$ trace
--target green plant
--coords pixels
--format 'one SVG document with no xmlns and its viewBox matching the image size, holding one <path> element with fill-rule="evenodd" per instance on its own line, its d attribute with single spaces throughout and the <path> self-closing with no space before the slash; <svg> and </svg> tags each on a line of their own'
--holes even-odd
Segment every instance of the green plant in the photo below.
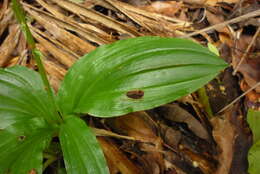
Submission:
<svg viewBox="0 0 260 174">
<path fill-rule="evenodd" d="M 247 115 L 247 120 L 249 124 L 253 134 L 253 145 L 249 151 L 248 158 L 249 163 L 249 167 L 248 172 L 251 174 L 259 174 L 260 172 L 260 168 L 259 164 L 260 158 L 260 130 L 259 126 L 260 122 L 260 111 L 249 109 Z"/>
<path fill-rule="evenodd" d="M 63 154 L 67 173 L 72 174 L 82 174 L 89 173 L 102 174 L 109 173 L 102 151 L 92 131 L 79 116 L 87 114 L 98 117 L 113 117 L 136 111 L 150 109 L 165 104 L 190 93 L 201 87 L 216 76 L 220 70 L 226 67 L 226 63 L 207 49 L 189 40 L 169 38 L 151 37 L 141 37 L 120 41 L 109 45 L 105 45 L 84 56 L 71 67 L 65 77 L 56 96 L 48 83 L 43 67 L 39 69 L 40 75 L 36 72 L 25 67 L 17 66 L 0 70 L 0 174 L 8 173 L 15 174 L 42 173 L 43 152 L 48 146 L 53 138 L 58 136 Z M 32 49 L 38 66 L 43 66 L 26 23 L 18 3 L 13 0 L 15 12 L 27 36 L 28 42 Z"/>
</svg>

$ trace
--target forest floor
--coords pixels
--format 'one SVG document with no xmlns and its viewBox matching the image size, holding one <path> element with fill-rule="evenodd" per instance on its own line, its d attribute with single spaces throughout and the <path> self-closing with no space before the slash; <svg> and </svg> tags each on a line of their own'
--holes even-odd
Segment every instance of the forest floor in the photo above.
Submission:
<svg viewBox="0 0 260 174">
<path fill-rule="evenodd" d="M 174 37 L 190 39 L 205 46 L 212 44 L 218 49 L 221 58 L 225 60 L 229 65 L 221 74 L 200 90 L 166 105 L 150 110 L 132 113 L 121 117 L 106 119 L 89 117 L 85 119 L 95 131 L 106 157 L 111 174 L 233 174 L 246 174 L 248 169 L 248 152 L 253 143 L 252 132 L 247 121 L 248 112 L 260 111 L 260 36 L 260 3 L 256 0 L 180 0 L 176 1 L 142 0 L 50 0 L 25 0 L 21 2 L 28 17 L 28 25 L 37 43 L 37 47 L 44 56 L 43 62 L 52 86 L 57 91 L 61 81 L 69 67 L 80 57 L 93 50 L 98 46 L 133 37 L 148 36 Z M 17 22 L 14 17 L 9 0 L 0 0 L 0 67 L 8 67 L 19 64 L 36 70 L 35 62 L 32 58 L 30 50 Z M 61 152 L 57 152 L 58 158 L 46 168 L 45 173 L 58 173 L 59 168 L 64 168 Z"/>
</svg>

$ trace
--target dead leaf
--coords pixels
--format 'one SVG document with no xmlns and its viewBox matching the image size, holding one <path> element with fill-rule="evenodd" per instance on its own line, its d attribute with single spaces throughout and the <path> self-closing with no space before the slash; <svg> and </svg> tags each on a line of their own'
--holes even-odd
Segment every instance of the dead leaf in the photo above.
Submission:
<svg viewBox="0 0 260 174">
<path fill-rule="evenodd" d="M 156 1 L 154 2 L 149 5 L 148 5 L 141 7 L 143 9 L 147 11 L 161 14 L 172 17 L 175 17 L 175 13 L 176 13 L 183 7 L 183 3 L 180 1 L 181 2 L 171 1 Z"/>
<path fill-rule="evenodd" d="M 111 141 L 101 137 L 99 137 L 97 138 L 101 146 L 103 151 L 108 162 L 109 168 L 111 174 L 116 174 L 120 173 L 129 174 L 142 174 L 144 173 L 141 168 L 142 167 L 138 167 L 138 165 L 129 160 L 127 156 L 119 149 L 116 144 Z"/>
<path fill-rule="evenodd" d="M 155 133 L 151 125 L 150 124 L 144 117 L 146 117 L 144 112 L 136 112 L 134 113 L 128 114 L 124 116 L 113 119 L 114 124 L 113 128 L 122 133 L 135 138 L 137 140 L 141 140 L 139 141 L 146 142 L 155 143 L 158 139 L 159 138 Z"/>
<path fill-rule="evenodd" d="M 4 66 L 9 60 L 10 62 L 11 54 L 13 53 L 16 46 L 19 40 L 20 32 L 19 25 L 15 24 L 15 25 L 10 26 L 9 31 L 10 34 L 8 35 L 0 47 L 0 53 L 1 57 L 0 62 L 0 67 Z"/>
<path fill-rule="evenodd" d="M 214 14 L 209 11 L 207 11 L 206 14 L 207 19 L 211 25 L 219 24 L 220 23 L 224 22 L 224 17 L 219 14 Z M 229 30 L 227 27 L 218 27 L 220 28 L 215 28 L 218 32 L 228 34 L 226 35 L 230 35 L 230 31 Z"/>
<path fill-rule="evenodd" d="M 169 120 L 171 121 L 178 122 L 183 122 L 187 124 L 189 129 L 193 131 L 197 136 L 203 139 L 209 140 L 209 136 L 207 131 L 199 121 L 193 116 L 188 112 L 176 104 L 170 104 L 172 105 L 163 106 L 162 108 L 164 111 L 164 117 Z"/>
<path fill-rule="evenodd" d="M 260 70 L 259 72 L 260 66 L 260 59 L 256 57 L 254 57 L 255 54 L 253 53 L 256 46 L 255 44 L 254 44 L 242 63 L 239 67 L 238 70 L 243 76 L 247 84 L 251 87 L 253 87 L 256 83 L 260 81 Z M 253 37 L 251 36 L 242 35 L 237 41 L 236 46 L 232 54 L 233 57 L 232 62 L 233 67 L 236 67 L 240 61 L 243 56 L 244 52 L 247 48 L 249 44 Z M 260 93 L 260 86 L 255 89 L 257 93 Z"/>
<path fill-rule="evenodd" d="M 218 157 L 218 161 L 220 161 L 220 165 L 215 173 L 216 174 L 220 174 L 229 173 L 230 168 L 231 166 L 234 150 L 233 151 L 233 146 L 235 139 L 235 129 L 233 125 L 226 119 L 223 120 L 219 118 L 215 117 L 211 120 L 211 122 L 213 126 L 213 136 L 219 147 L 221 151 L 219 156 Z"/>
</svg>

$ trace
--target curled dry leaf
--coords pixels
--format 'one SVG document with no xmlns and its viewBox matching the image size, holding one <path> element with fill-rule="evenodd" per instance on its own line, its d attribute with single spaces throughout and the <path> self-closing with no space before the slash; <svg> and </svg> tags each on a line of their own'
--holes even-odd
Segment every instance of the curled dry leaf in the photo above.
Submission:
<svg viewBox="0 0 260 174">
<path fill-rule="evenodd" d="M 144 166 L 146 173 L 153 174 L 159 174 L 163 173 L 163 172 L 165 168 L 164 161 L 162 154 L 162 153 L 154 151 L 147 151 L 150 153 L 146 153 L 141 156 L 142 160 L 144 164 Z M 146 144 L 144 145 L 148 146 L 150 145 Z"/>
<path fill-rule="evenodd" d="M 220 155 L 218 157 L 218 161 L 220 161 L 220 165 L 215 173 L 216 174 L 220 174 L 229 173 L 229 172 L 231 165 L 234 151 L 233 148 L 234 143 L 235 139 L 235 129 L 233 125 L 228 121 L 230 120 L 223 120 L 219 118 L 215 117 L 211 120 L 211 122 L 213 126 L 213 136 L 219 147 L 221 151 Z"/>
<path fill-rule="evenodd" d="M 162 107 L 162 108 L 164 111 L 164 117 L 169 120 L 171 121 L 178 122 L 183 122 L 187 124 L 189 129 L 194 132 L 197 136 L 203 139 L 209 140 L 209 136 L 207 131 L 199 121 L 192 115 L 184 109 L 182 108 L 177 104 L 172 104 Z"/>
<path fill-rule="evenodd" d="M 176 149 L 178 146 L 181 140 L 182 136 L 181 137 L 181 132 L 173 129 L 173 128 L 170 127 L 166 125 L 162 124 L 160 124 L 160 133 L 162 138 L 167 145 L 171 146 L 171 147 Z"/>
<path fill-rule="evenodd" d="M 113 174 L 121 173 L 128 174 L 142 174 L 144 173 L 142 169 L 142 168 L 135 164 L 127 158 L 127 156 L 121 151 L 117 145 L 110 140 L 107 139 L 102 137 L 98 137 L 98 140 L 101 145 L 103 151 L 107 160 L 109 167 L 110 173 Z"/>
<path fill-rule="evenodd" d="M 241 110 L 241 104 L 237 103 L 225 113 L 223 120 L 219 118 L 215 117 L 215 118 L 211 120 L 213 128 L 213 136 L 220 149 L 220 153 L 217 157 L 219 164 L 219 168 L 215 174 L 221 174 L 225 173 L 234 174 L 242 174 L 247 173 L 248 165 L 247 157 L 249 149 L 252 144 L 252 138 L 250 134 L 250 130 L 246 121 L 245 114 Z"/>
</svg>

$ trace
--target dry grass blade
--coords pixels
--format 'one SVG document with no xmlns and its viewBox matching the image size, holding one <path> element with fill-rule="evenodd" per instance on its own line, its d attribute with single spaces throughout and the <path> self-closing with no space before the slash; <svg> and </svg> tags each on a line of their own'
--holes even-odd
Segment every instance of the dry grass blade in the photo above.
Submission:
<svg viewBox="0 0 260 174">
<path fill-rule="evenodd" d="M 15 24 L 15 25 L 10 26 L 9 31 L 10 34 L 9 34 L 0 47 L 0 53 L 1 57 L 0 62 L 0 67 L 4 66 L 9 60 L 10 62 L 11 55 L 15 48 L 18 43 L 20 34 L 19 26 Z"/>
<path fill-rule="evenodd" d="M 185 27 L 183 26 L 187 27 L 191 25 L 191 23 L 186 21 L 184 21 L 174 18 L 159 14 L 145 11 L 145 10 L 140 9 L 133 6 L 129 5 L 128 4 L 113 0 L 104 0 L 106 1 L 113 6 L 114 6 L 118 9 L 126 9 L 124 10 L 132 12 L 142 15 L 151 19 L 162 20 L 162 19 L 168 21 L 172 22 L 177 23 L 182 26 Z"/>
<path fill-rule="evenodd" d="M 32 10 L 26 6 L 24 6 L 26 11 L 40 24 L 50 33 L 52 38 L 59 40 L 65 47 L 65 45 L 70 49 L 77 54 L 82 56 L 83 55 L 95 49 L 95 47 L 89 43 L 83 40 L 67 31 L 60 27 L 54 22 L 56 21 L 51 20 L 40 13 L 36 12 L 37 11 Z"/>
<path fill-rule="evenodd" d="M 259 16 L 260 14 L 260 10 L 256 10 L 252 12 L 246 14 L 232 19 L 224 22 L 222 23 L 217 24 L 209 27 L 207 27 L 198 31 L 193 32 L 185 35 L 180 38 L 186 38 L 194 36 L 200 34 L 207 32 L 208 32 L 217 28 L 225 27 L 226 26 L 230 24 L 242 21 L 247 19 L 250 18 L 257 16 Z"/>
<path fill-rule="evenodd" d="M 229 104 L 223 108 L 219 111 L 217 112 L 220 113 L 224 111 L 234 104 L 247 94 L 251 91 L 258 87 L 259 85 L 260 87 L 260 82 L 257 83 L 252 87 L 245 92 L 234 100 Z"/>
<path fill-rule="evenodd" d="M 163 18 L 157 17 L 157 16 L 154 18 L 151 16 L 144 15 L 144 13 L 139 13 L 140 11 L 140 9 L 132 6 L 132 7 L 127 4 L 112 0 L 106 0 L 112 7 L 116 8 L 116 9 L 124 14 L 132 20 L 149 31 L 155 35 L 162 36 L 168 36 L 172 37 L 177 34 L 176 33 L 172 31 L 176 31 L 178 29 L 184 29 L 185 27 L 186 26 L 182 23 L 184 22 L 178 23 L 174 23 Z M 128 9 L 130 6 L 131 10 Z"/>
<path fill-rule="evenodd" d="M 60 83 L 60 82 L 64 77 L 66 73 L 66 71 L 60 66 L 49 60 L 45 59 L 43 61 L 46 71 L 49 76 L 49 79 L 51 84 L 55 91 L 57 91 L 59 87 Z M 38 45 L 37 47 L 43 52 L 42 46 Z"/>
<path fill-rule="evenodd" d="M 260 32 L 260 27 L 258 27 L 258 29 L 254 35 L 254 36 L 251 41 L 243 55 L 241 59 L 237 65 L 234 70 L 233 75 L 237 74 L 236 73 L 239 69 L 239 68 L 246 57 L 246 56 L 254 43 L 256 40 L 256 39 L 258 36 Z"/>
<path fill-rule="evenodd" d="M 13 14 L 10 8 L 6 9 L 8 10 L 3 11 L 2 19 L 0 21 L 0 36 L 1 36 L 7 27 L 13 20 L 12 21 L 13 15 Z"/>
<path fill-rule="evenodd" d="M 103 151 L 105 155 L 108 162 L 109 167 L 110 171 L 111 174 L 121 173 L 128 174 L 141 174 L 144 172 L 138 166 L 128 159 L 128 158 L 116 145 L 116 144 L 111 141 L 107 140 L 103 138 L 99 137 L 98 140 L 101 145 Z"/>
<path fill-rule="evenodd" d="M 31 27 L 31 31 L 36 40 L 50 53 L 61 63 L 67 67 L 68 67 L 72 66 L 75 61 L 77 60 L 76 57 L 74 57 L 70 55 L 60 48 L 56 47 L 53 43 L 44 38 L 39 34 L 36 31 L 35 33 L 35 29 L 32 29 L 34 27 Z"/>
<path fill-rule="evenodd" d="M 66 53 L 64 54 L 68 54 L 69 57 L 72 57 L 68 59 L 70 59 L 73 63 L 80 55 L 79 55 L 74 52 L 58 41 L 49 36 L 47 33 L 43 32 L 37 28 L 29 24 L 30 28 L 32 31 L 33 35 L 39 35 L 38 37 L 46 38 L 50 43 L 48 44 L 52 44 L 54 45 L 60 49 Z M 38 40 L 37 37 L 38 36 L 33 36 L 37 38 L 35 39 Z"/>
<path fill-rule="evenodd" d="M 51 1 L 56 3 L 60 6 L 80 16 L 82 15 L 83 16 L 90 19 L 100 23 L 108 27 L 116 30 L 122 33 L 128 34 L 133 37 L 140 36 L 140 33 L 139 33 L 132 28 L 113 19 L 104 15 L 93 11 L 86 8 L 85 7 L 78 4 L 63 0 L 51 0 Z"/>
<path fill-rule="evenodd" d="M 3 16 L 5 13 L 5 12 L 8 8 L 8 0 L 4 0 L 2 7 L 0 10 L 0 21 L 1 21 Z"/>
<path fill-rule="evenodd" d="M 109 34 L 92 25 L 83 24 L 74 20 L 73 19 L 73 18 L 65 16 L 64 14 L 60 12 L 55 8 L 48 4 L 42 0 L 37 0 L 37 2 L 41 5 L 48 11 L 54 15 L 55 16 L 51 16 L 50 14 L 32 7 L 31 5 L 31 8 L 36 11 L 37 11 L 43 15 L 50 20 L 56 21 L 54 22 L 61 27 L 75 32 L 77 33 L 83 38 L 87 40 L 89 40 L 98 44 L 101 45 L 113 42 L 114 41 Z"/>
<path fill-rule="evenodd" d="M 98 136 L 106 136 L 123 139 L 129 140 L 136 141 L 136 139 L 134 137 L 121 135 L 116 133 L 114 133 L 110 131 L 104 129 L 100 129 L 92 127 L 91 129 L 93 130 L 97 137 Z"/>
</svg>

